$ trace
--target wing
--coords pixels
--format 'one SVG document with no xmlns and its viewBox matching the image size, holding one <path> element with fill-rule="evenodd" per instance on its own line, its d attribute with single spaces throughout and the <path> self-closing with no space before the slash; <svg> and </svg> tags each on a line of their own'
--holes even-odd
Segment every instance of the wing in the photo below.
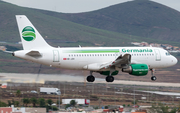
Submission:
<svg viewBox="0 0 180 113">
<path fill-rule="evenodd" d="M 115 68 L 114 67 L 122 68 L 123 67 L 124 68 L 129 66 L 130 63 L 131 65 L 131 55 L 129 54 L 124 54 L 122 57 L 122 55 L 115 59 L 114 61 L 102 63 L 95 63 L 84 66 L 83 69 L 87 69 L 96 71 L 105 70 L 109 70 L 113 68 L 111 67 Z"/>
<path fill-rule="evenodd" d="M 129 54 L 124 54 L 123 56 L 121 55 L 114 61 L 106 63 L 107 64 L 102 64 L 101 67 L 101 69 L 107 69 L 114 66 L 120 68 L 129 66 L 130 63 L 131 65 L 131 55 Z"/>
</svg>

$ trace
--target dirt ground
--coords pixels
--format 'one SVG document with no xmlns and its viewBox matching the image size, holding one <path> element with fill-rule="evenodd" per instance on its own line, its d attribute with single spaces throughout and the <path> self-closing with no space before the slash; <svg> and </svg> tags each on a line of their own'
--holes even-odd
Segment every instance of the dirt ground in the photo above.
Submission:
<svg viewBox="0 0 180 113">
<path fill-rule="evenodd" d="M 137 100 L 137 104 L 141 106 L 143 105 L 148 106 L 154 104 L 152 103 L 157 103 L 161 102 L 166 103 L 169 105 L 174 105 L 178 106 L 180 99 L 175 96 L 171 96 L 154 94 L 148 93 L 138 92 L 135 90 L 156 91 L 162 91 L 175 92 L 180 93 L 180 88 L 167 87 L 141 86 L 123 85 L 113 84 L 93 83 L 89 83 L 83 84 L 85 83 L 71 82 L 64 82 L 50 81 L 46 81 L 45 84 L 19 83 L 9 83 L 8 87 L 5 89 L 1 89 L 0 92 L 0 100 L 7 103 L 8 100 L 12 100 L 13 99 L 20 102 L 20 106 L 24 105 L 22 104 L 22 98 L 30 98 L 34 97 L 39 98 L 51 99 L 56 103 L 60 96 L 56 95 L 49 95 L 43 94 L 37 93 L 39 94 L 33 94 L 29 92 L 35 89 L 38 93 L 40 87 L 55 87 L 60 89 L 61 91 L 60 99 L 73 99 L 77 98 L 86 99 L 90 99 L 90 105 L 96 106 L 115 105 L 124 105 L 128 106 L 128 105 L 132 106 L 133 104 L 133 100 Z M 21 93 L 20 97 L 16 97 L 16 92 L 18 89 L 22 92 Z M 30 103 L 29 106 L 33 106 Z M 144 97 L 144 99 L 141 98 Z"/>
</svg>

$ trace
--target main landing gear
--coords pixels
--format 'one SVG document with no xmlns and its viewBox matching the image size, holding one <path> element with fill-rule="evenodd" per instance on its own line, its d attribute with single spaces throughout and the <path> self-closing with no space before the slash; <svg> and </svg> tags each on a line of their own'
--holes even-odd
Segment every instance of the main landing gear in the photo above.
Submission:
<svg viewBox="0 0 180 113">
<path fill-rule="evenodd" d="M 113 82 L 114 80 L 114 76 L 113 78 L 112 74 L 115 70 L 115 66 L 112 66 L 110 69 L 109 75 L 106 77 L 106 81 L 109 82 Z"/>
<path fill-rule="evenodd" d="M 87 76 L 86 80 L 89 82 L 94 82 L 95 81 L 95 77 L 92 75 L 93 71 L 90 71 L 90 75 L 88 76 Z M 106 81 L 109 82 L 113 82 L 114 81 L 114 77 L 110 75 L 109 74 L 106 78 Z"/>
<path fill-rule="evenodd" d="M 110 75 L 106 77 L 106 81 L 109 82 L 113 82 L 114 81 L 114 77 Z"/>
<path fill-rule="evenodd" d="M 152 81 L 155 81 L 157 79 L 155 75 L 154 77 L 154 69 L 150 69 L 152 77 L 151 78 Z"/>
<path fill-rule="evenodd" d="M 86 77 L 88 78 L 86 78 L 88 82 L 94 82 L 95 81 L 95 77 L 91 74 L 94 72 L 90 71 L 90 75 L 88 76 Z"/>
</svg>

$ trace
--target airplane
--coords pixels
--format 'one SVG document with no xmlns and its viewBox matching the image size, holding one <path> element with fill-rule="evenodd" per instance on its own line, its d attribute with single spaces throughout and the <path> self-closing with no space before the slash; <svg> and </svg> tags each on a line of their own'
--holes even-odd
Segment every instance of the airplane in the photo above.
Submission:
<svg viewBox="0 0 180 113">
<path fill-rule="evenodd" d="M 89 82 L 95 82 L 95 77 L 93 76 L 93 72 L 96 72 L 106 76 L 106 82 L 114 82 L 114 75 L 118 75 L 119 71 L 125 72 L 135 76 L 143 76 L 147 75 L 150 69 L 152 75 L 151 80 L 154 81 L 158 78 L 154 75 L 154 70 L 158 68 L 162 68 L 169 67 L 174 65 L 179 61 L 167 51 L 161 48 L 153 47 L 80 47 L 82 46 L 76 47 L 69 47 L 65 48 L 57 47 L 53 47 L 48 44 L 29 20 L 25 15 L 16 15 L 16 18 L 20 36 L 22 42 L 23 50 L 13 51 L 12 55 L 19 58 L 37 63 L 50 66 L 51 67 L 55 67 L 67 69 L 80 70 L 86 70 L 90 71 L 90 75 L 85 79 Z"/>
</svg>

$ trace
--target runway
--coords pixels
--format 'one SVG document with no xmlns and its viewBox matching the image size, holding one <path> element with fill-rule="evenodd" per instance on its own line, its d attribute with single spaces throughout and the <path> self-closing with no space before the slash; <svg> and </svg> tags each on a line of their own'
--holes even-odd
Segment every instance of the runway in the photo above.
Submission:
<svg viewBox="0 0 180 113">
<path fill-rule="evenodd" d="M 83 81 L 87 78 L 83 76 L 72 75 L 58 74 L 59 75 L 53 74 L 40 74 L 38 78 L 37 76 L 39 75 L 35 74 L 21 73 L 0 73 L 0 83 L 12 82 L 21 83 L 44 83 L 46 81 L 55 81 L 72 82 L 85 82 Z M 173 87 L 180 87 L 180 83 L 166 83 L 153 81 L 151 82 L 134 81 L 117 80 L 116 80 L 112 83 L 107 83 L 110 84 L 116 84 L 131 85 L 148 86 L 156 86 Z M 105 79 L 100 78 L 96 78 L 95 82 L 93 83 L 106 83 Z"/>
</svg>

